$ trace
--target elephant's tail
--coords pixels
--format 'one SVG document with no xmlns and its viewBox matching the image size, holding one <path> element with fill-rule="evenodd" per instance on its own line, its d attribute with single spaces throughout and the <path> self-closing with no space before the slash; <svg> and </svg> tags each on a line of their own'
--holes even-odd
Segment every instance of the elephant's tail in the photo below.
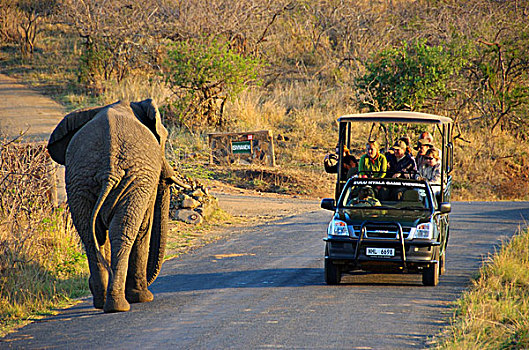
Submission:
<svg viewBox="0 0 529 350">
<path fill-rule="evenodd" d="M 102 254 L 96 235 L 96 220 L 100 210 L 106 199 L 110 193 L 117 183 L 121 180 L 115 176 L 109 175 L 106 179 L 102 181 L 102 186 L 99 197 L 93 209 L 91 217 L 91 224 L 92 238 L 94 241 L 94 246 L 96 251 L 96 255 L 99 263 L 103 265 L 107 270 L 110 276 L 112 276 L 112 271 L 109 263 Z"/>
</svg>

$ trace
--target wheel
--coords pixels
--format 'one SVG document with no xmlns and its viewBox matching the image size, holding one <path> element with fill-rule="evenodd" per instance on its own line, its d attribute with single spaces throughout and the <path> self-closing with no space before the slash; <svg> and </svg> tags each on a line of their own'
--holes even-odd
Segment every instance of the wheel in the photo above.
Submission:
<svg viewBox="0 0 529 350">
<path fill-rule="evenodd" d="M 339 266 L 335 265 L 329 257 L 328 259 L 328 248 L 326 247 L 325 251 L 324 268 L 325 280 L 326 284 L 331 285 L 335 285 L 340 283 L 341 278 L 341 274 Z"/>
<path fill-rule="evenodd" d="M 433 263 L 426 269 L 425 269 L 422 275 L 422 279 L 423 285 L 428 286 L 435 286 L 437 285 L 439 281 L 439 277 L 440 269 L 439 262 L 435 262 L 437 263 Z"/>
</svg>

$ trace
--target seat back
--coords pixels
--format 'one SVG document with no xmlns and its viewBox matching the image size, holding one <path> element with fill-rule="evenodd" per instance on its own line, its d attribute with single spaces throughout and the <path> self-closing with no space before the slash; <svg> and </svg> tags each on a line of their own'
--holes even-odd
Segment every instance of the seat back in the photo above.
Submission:
<svg viewBox="0 0 529 350">
<path fill-rule="evenodd" d="M 400 208 L 407 207 L 416 207 L 423 208 L 424 206 L 420 199 L 419 193 L 415 190 L 409 189 L 411 190 L 407 190 L 403 193 L 401 202 L 397 203 L 396 207 Z"/>
</svg>

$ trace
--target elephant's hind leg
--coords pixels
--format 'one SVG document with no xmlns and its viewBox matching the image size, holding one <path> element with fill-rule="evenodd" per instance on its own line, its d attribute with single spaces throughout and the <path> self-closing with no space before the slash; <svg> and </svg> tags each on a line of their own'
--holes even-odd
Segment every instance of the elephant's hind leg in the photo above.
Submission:
<svg viewBox="0 0 529 350">
<path fill-rule="evenodd" d="M 126 298 L 129 303 L 140 303 L 153 301 L 154 297 L 153 295 L 147 288 L 147 281 L 146 276 L 149 251 L 150 234 L 151 228 L 152 212 L 154 203 L 152 203 L 146 213 L 139 231 L 138 236 L 133 245 L 129 259 L 129 263 L 126 284 Z"/>
<path fill-rule="evenodd" d="M 91 209 L 93 206 L 93 202 L 83 196 L 70 194 L 68 199 L 73 222 L 82 241 L 86 252 L 90 271 L 89 286 L 93 296 L 93 303 L 95 308 L 102 309 L 105 302 L 105 296 L 108 280 L 108 272 L 104 266 L 98 261 L 97 257 L 96 250 L 92 236 L 88 218 L 90 217 Z M 108 260 L 109 244 L 108 239 L 101 248 L 103 254 Z M 101 229 L 96 226 L 96 229 Z"/>
<path fill-rule="evenodd" d="M 109 226 L 109 235 L 111 247 L 111 267 L 112 271 L 107 290 L 104 308 L 104 312 L 121 312 L 130 310 L 130 305 L 125 296 L 125 288 L 130 254 L 138 233 L 144 215 L 138 215 L 138 209 L 134 206 L 139 204 L 127 198 L 123 202 L 116 205 L 117 209 L 113 217 Z"/>
</svg>

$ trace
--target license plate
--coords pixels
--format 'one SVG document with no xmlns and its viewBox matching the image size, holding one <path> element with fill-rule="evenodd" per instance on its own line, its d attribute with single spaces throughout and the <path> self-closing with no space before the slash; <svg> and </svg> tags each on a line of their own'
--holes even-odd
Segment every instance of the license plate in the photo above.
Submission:
<svg viewBox="0 0 529 350">
<path fill-rule="evenodd" d="M 366 255 L 371 256 L 391 257 L 395 256 L 395 249 L 393 248 L 377 248 L 367 247 L 366 250 Z"/>
</svg>

